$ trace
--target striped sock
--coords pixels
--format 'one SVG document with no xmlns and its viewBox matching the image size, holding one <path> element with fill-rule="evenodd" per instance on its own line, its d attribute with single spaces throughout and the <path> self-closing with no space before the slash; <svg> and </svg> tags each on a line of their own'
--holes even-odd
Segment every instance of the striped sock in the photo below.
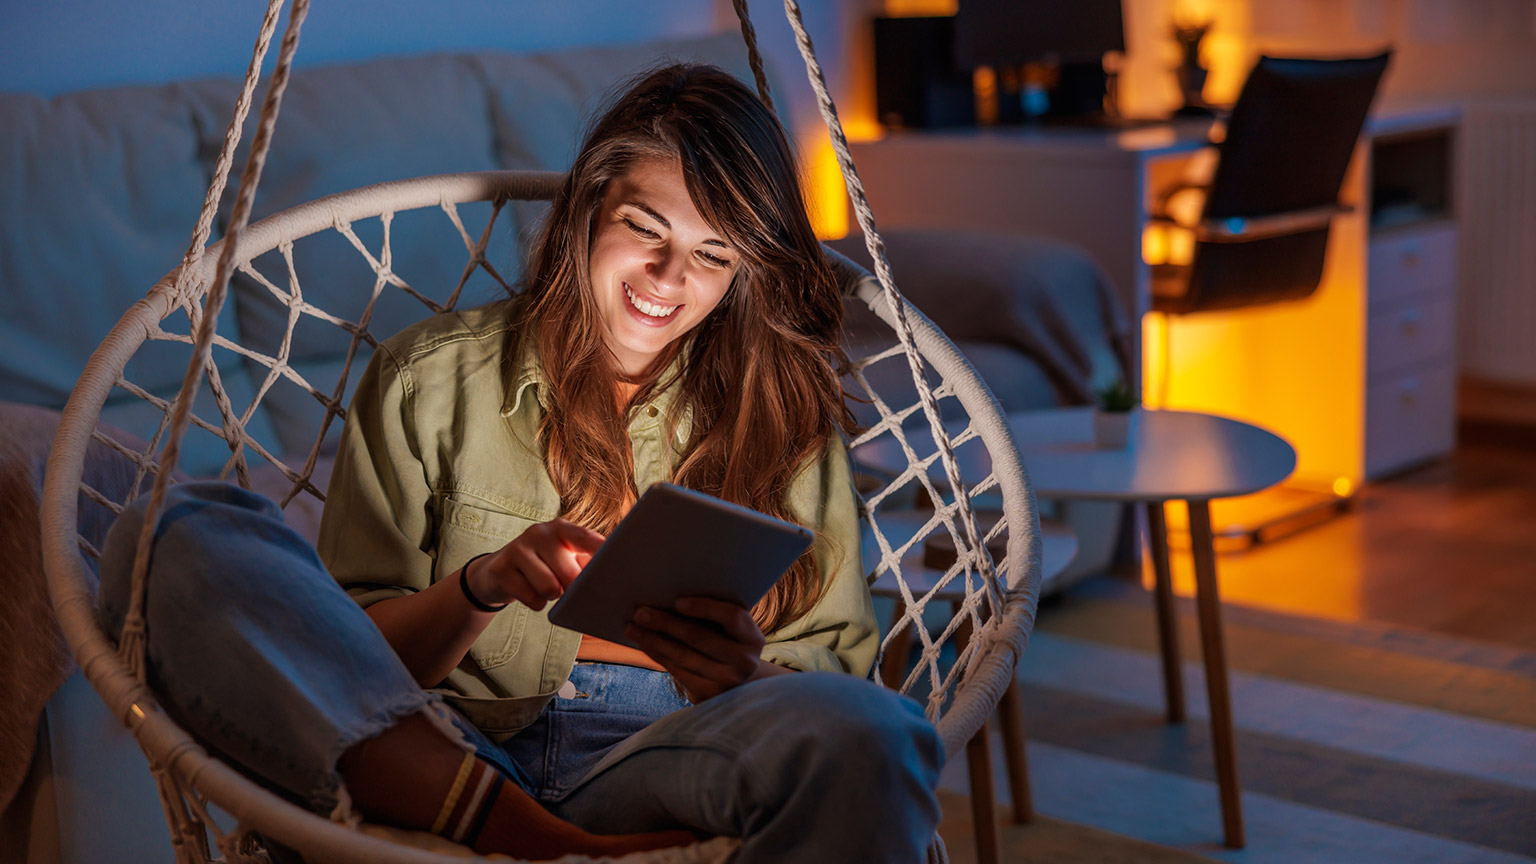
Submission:
<svg viewBox="0 0 1536 864">
<path fill-rule="evenodd" d="M 689 844 L 696 840 L 690 832 L 676 831 L 629 835 L 593 835 L 553 815 L 515 783 L 511 783 L 493 766 L 467 753 L 432 826 L 432 832 L 482 853 L 496 852 L 537 860 L 551 859 L 574 853 L 612 855 Z"/>
</svg>

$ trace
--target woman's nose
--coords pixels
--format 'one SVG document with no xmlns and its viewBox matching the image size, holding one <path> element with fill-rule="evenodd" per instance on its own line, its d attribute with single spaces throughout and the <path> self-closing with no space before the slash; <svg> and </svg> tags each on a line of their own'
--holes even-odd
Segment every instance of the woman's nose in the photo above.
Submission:
<svg viewBox="0 0 1536 864">
<path fill-rule="evenodd" d="M 648 267 L 648 274 L 659 289 L 667 291 L 677 291 L 682 289 L 685 280 L 687 256 L 670 246 L 660 248 Z"/>
</svg>

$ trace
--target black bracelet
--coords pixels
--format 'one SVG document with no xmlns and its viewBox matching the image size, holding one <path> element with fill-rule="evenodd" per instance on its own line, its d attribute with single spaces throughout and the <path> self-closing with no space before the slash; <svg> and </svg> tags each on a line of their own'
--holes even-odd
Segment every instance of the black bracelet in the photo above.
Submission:
<svg viewBox="0 0 1536 864">
<path fill-rule="evenodd" d="M 467 561 L 460 569 L 459 583 L 464 596 L 473 607 L 480 611 L 494 613 L 506 609 L 510 603 L 503 603 L 495 605 L 485 603 L 474 595 L 468 584 L 467 577 L 467 572 L 470 565 L 481 558 L 494 553 L 487 552 L 477 555 Z"/>
</svg>

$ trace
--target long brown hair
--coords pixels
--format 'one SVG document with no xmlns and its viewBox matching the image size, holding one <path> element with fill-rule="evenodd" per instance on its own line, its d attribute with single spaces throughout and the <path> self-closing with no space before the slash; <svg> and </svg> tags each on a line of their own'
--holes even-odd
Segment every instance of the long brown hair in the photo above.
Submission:
<svg viewBox="0 0 1536 864">
<path fill-rule="evenodd" d="M 856 424 L 845 404 L 838 374 L 847 360 L 840 343 L 843 310 L 839 289 L 805 214 L 795 159 L 779 122 L 750 89 L 715 67 L 680 63 L 640 76 L 593 126 L 548 213 L 529 257 L 523 297 L 509 307 L 516 320 L 506 350 L 511 363 L 530 345 L 544 366 L 549 408 L 540 427 L 540 443 L 566 518 L 607 534 L 637 497 L 627 428 L 630 414 L 671 381 L 656 380 L 683 351 L 672 421 L 689 411 L 690 433 L 672 481 L 789 520 L 786 497 L 794 476 L 823 456 L 833 434 L 856 432 Z M 679 160 L 690 198 L 704 220 L 740 253 L 740 265 L 722 301 L 691 333 L 673 341 L 622 413 L 615 408 L 619 374 L 605 344 L 588 271 L 589 239 L 608 186 L 639 161 L 660 156 Z M 759 626 L 768 633 L 805 613 L 820 597 L 820 570 L 808 551 L 752 612 Z"/>
</svg>

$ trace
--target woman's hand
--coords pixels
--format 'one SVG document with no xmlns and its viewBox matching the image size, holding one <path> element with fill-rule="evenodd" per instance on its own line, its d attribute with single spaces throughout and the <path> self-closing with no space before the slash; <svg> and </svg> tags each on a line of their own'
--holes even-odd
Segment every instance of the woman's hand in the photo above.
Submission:
<svg viewBox="0 0 1536 864">
<path fill-rule="evenodd" d="M 562 595 L 605 539 L 601 534 L 558 517 L 551 521 L 533 525 L 497 552 L 474 561 L 465 576 L 475 597 L 492 605 L 516 601 L 536 611 Z"/>
<path fill-rule="evenodd" d="M 698 703 L 752 680 L 769 675 L 792 671 L 760 659 L 765 639 L 748 610 L 734 603 L 698 597 L 680 598 L 674 612 L 648 607 L 639 608 L 625 630 L 626 636 L 663 667 L 685 688 L 691 701 Z"/>
</svg>

